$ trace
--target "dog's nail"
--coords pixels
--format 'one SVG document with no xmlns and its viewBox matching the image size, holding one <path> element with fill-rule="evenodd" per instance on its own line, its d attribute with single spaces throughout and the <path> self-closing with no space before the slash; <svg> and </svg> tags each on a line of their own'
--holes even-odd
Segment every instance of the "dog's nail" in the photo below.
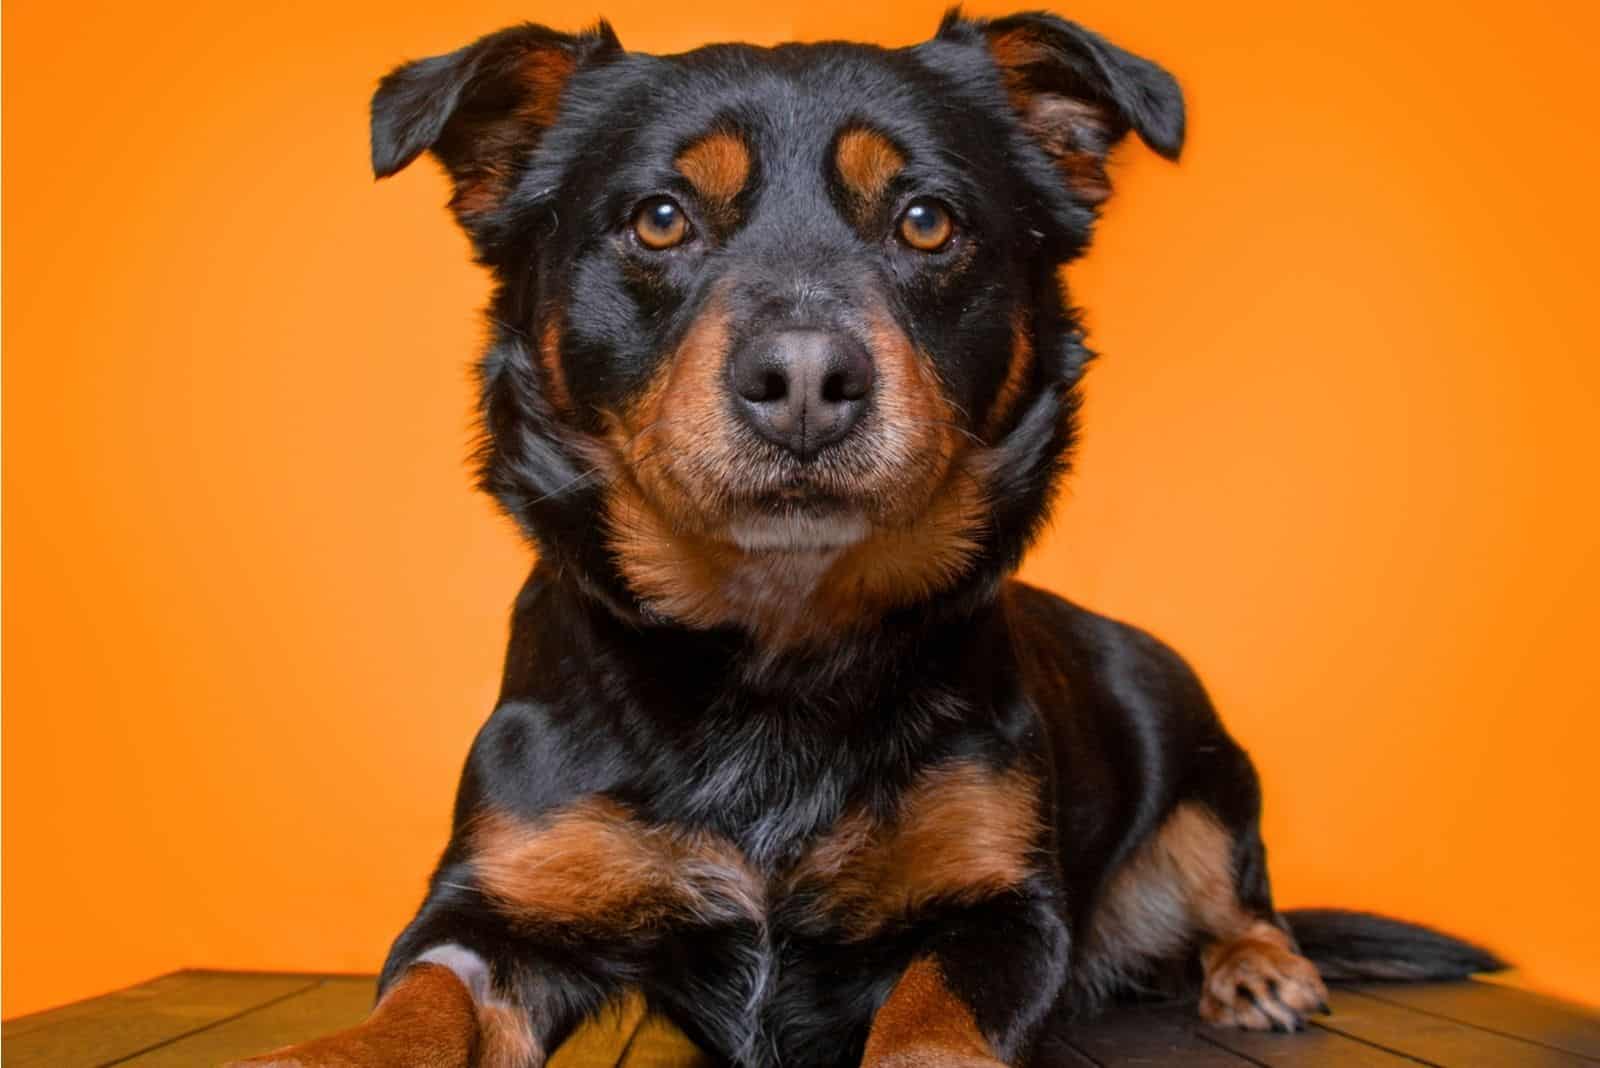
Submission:
<svg viewBox="0 0 1600 1068">
<path fill-rule="evenodd" d="M 1326 1016 L 1333 1016 L 1333 1011 L 1327 1002 L 1324 1000 L 1319 1003 L 1318 1010 L 1321 1015 Z"/>
</svg>

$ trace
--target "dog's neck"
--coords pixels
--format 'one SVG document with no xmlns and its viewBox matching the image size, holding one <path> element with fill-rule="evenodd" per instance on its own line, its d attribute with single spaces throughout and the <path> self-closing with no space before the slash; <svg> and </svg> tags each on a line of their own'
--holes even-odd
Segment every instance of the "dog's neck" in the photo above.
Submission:
<svg viewBox="0 0 1600 1068">
<path fill-rule="evenodd" d="M 869 693 L 876 678 L 905 673 L 920 674 L 996 612 L 1004 575 L 970 573 L 949 589 L 868 620 L 848 621 L 826 629 L 813 620 L 776 640 L 753 629 L 729 623 L 708 626 L 692 625 L 665 615 L 613 578 L 595 577 L 542 562 L 535 566 L 519 599 L 507 661 L 506 693 L 520 697 L 541 686 L 541 667 L 578 653 L 606 670 L 605 664 L 650 665 L 643 674 L 694 680 L 679 687 L 710 693 L 785 694 L 803 702 L 810 694 L 836 701 L 841 681 L 849 679 L 851 689 Z M 752 579 L 800 566 L 774 562 L 748 573 Z M 804 603 L 796 600 L 788 611 L 798 619 L 806 614 Z M 762 594 L 777 606 L 780 590 Z"/>
</svg>

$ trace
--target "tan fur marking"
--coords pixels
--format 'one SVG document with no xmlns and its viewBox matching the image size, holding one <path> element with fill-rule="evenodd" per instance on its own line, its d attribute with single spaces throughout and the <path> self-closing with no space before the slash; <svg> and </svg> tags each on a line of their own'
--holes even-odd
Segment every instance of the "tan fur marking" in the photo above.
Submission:
<svg viewBox="0 0 1600 1068">
<path fill-rule="evenodd" d="M 971 1009 L 949 989 L 936 961 L 923 956 L 910 965 L 875 1015 L 861 1063 L 862 1068 L 1000 1068 L 992 1049 L 979 1028 Z"/>
<path fill-rule="evenodd" d="M 692 185 L 721 224 L 731 224 L 734 201 L 746 186 L 751 169 L 751 156 L 746 143 L 735 134 L 725 131 L 716 131 L 703 137 L 678 154 L 674 162 L 675 167 Z"/>
<path fill-rule="evenodd" d="M 889 184 L 905 166 L 905 156 L 884 135 L 869 129 L 853 127 L 839 136 L 835 152 L 835 166 L 852 198 L 859 223 L 883 195 Z"/>
<path fill-rule="evenodd" d="M 715 836 L 644 825 L 624 806 L 603 798 L 589 798 L 568 806 L 533 824 L 494 811 L 480 815 L 471 833 L 473 868 L 478 883 L 501 911 L 530 926 L 547 923 L 601 929 L 613 934 L 637 934 L 658 928 L 681 916 L 721 919 L 762 915 L 764 888 L 735 848 Z"/>
<path fill-rule="evenodd" d="M 1173 959 L 1194 942 L 1205 946 L 1202 959 L 1206 971 L 1208 998 L 1202 1001 L 1202 1014 L 1209 1020 L 1265 1029 L 1289 1005 L 1302 1016 L 1327 996 L 1313 964 L 1296 954 L 1283 931 L 1244 909 L 1238 900 L 1231 834 L 1205 805 L 1192 802 L 1179 805 L 1159 830 L 1119 870 L 1093 916 L 1080 965 L 1080 980 L 1107 991 L 1137 980 L 1156 963 Z M 1281 1003 L 1260 1012 L 1237 992 L 1240 984 L 1258 984 L 1267 993 L 1275 982 L 1282 988 Z"/>
<path fill-rule="evenodd" d="M 527 1014 L 515 1006 L 500 1002 L 491 1002 L 477 1007 L 480 1035 L 479 1053 L 472 1068 L 526 1068 L 544 1063 L 544 1052 L 533 1032 Z"/>
<path fill-rule="evenodd" d="M 774 647 L 832 639 L 841 629 L 869 625 L 883 613 L 941 588 L 958 576 L 975 551 L 987 517 L 981 465 L 962 454 L 954 417 L 932 366 L 882 309 L 870 316 L 869 339 L 878 376 L 875 459 L 869 473 L 851 477 L 849 487 L 873 509 L 867 536 L 847 548 L 748 553 L 728 539 L 723 479 L 746 459 L 723 397 L 729 328 L 721 296 L 715 297 L 631 408 L 613 418 L 598 465 L 608 476 L 605 516 L 607 540 L 631 589 L 655 611 L 690 626 L 742 625 Z"/>
<path fill-rule="evenodd" d="M 569 413 L 573 411 L 571 399 L 561 358 L 562 327 L 559 314 L 552 313 L 540 335 L 538 350 L 539 361 L 543 369 L 547 398 L 552 407 L 558 412 Z"/>
<path fill-rule="evenodd" d="M 994 443 L 1014 413 L 1034 366 L 1034 349 L 1023 318 L 1019 315 L 1013 321 L 1011 350 L 1005 376 L 990 407 L 984 428 L 985 439 Z"/>
<path fill-rule="evenodd" d="M 929 596 L 957 578 L 975 553 L 987 519 L 982 476 L 976 464 L 959 463 L 955 417 L 929 358 L 918 352 L 897 325 L 880 310 L 869 319 L 869 335 L 878 377 L 879 414 L 902 447 L 895 461 L 903 473 L 879 498 L 891 516 L 912 515 L 913 521 L 879 523 L 869 538 L 842 553 L 818 586 L 808 619 L 825 633 L 875 619 L 884 612 Z"/>
<path fill-rule="evenodd" d="M 1099 204 L 1109 197 L 1111 190 L 1104 166 L 1105 150 L 1109 133 L 1105 112 L 1094 103 L 1054 92 L 1037 91 L 1029 81 L 1027 67 L 1050 59 L 1049 49 L 1023 28 L 989 38 L 990 52 L 1000 69 L 1007 94 L 1024 127 L 1039 141 L 1056 163 L 1066 184 L 1087 204 Z"/>
<path fill-rule="evenodd" d="M 577 58 L 557 46 L 532 51 L 524 60 L 521 73 L 527 96 L 517 112 L 518 117 L 542 129 L 549 127 L 558 117 L 560 98 L 577 65 Z"/>
<path fill-rule="evenodd" d="M 1164 857 L 1168 874 L 1184 887 L 1195 917 L 1203 930 L 1220 937 L 1233 935 L 1250 922 L 1238 903 L 1233 862 L 1233 838 L 1210 811 L 1200 804 L 1188 803 L 1178 806 L 1161 831 L 1159 848 Z"/>
<path fill-rule="evenodd" d="M 1064 181 L 1086 203 L 1097 205 L 1109 198 L 1112 190 L 1105 167 L 1105 153 L 1103 147 L 1109 139 L 1104 114 L 1092 104 L 1067 97 L 1044 94 L 1032 99 L 1023 115 L 1024 124 L 1054 159 Z"/>
<path fill-rule="evenodd" d="M 1201 954 L 1205 977 L 1199 1010 L 1202 1017 L 1213 1024 L 1265 1031 L 1276 1025 L 1281 1029 L 1297 1030 L 1303 1018 L 1325 1007 L 1329 994 L 1314 964 L 1294 951 L 1287 934 L 1269 922 L 1258 920 L 1235 937 L 1210 944 Z M 1249 998 L 1241 993 L 1241 988 L 1250 992 Z"/>
<path fill-rule="evenodd" d="M 1025 28 L 1018 28 L 989 38 L 989 49 L 1005 78 L 1008 89 L 1023 77 L 1023 68 L 1050 59 L 1050 52 L 1033 31 Z"/>
<path fill-rule="evenodd" d="M 697 493 L 674 476 L 673 463 L 693 462 L 677 451 L 711 441 L 729 417 L 721 400 L 723 393 L 722 371 L 728 355 L 730 323 L 721 293 L 717 293 L 689 329 L 675 350 L 667 355 L 655 376 L 607 435 L 619 457 L 647 495 L 673 519 L 687 519 L 695 510 Z"/>
<path fill-rule="evenodd" d="M 506 175 L 503 168 L 486 163 L 475 167 L 470 175 L 464 175 L 458 183 L 449 202 L 450 208 L 459 216 L 466 219 L 493 211 L 505 193 Z"/>
<path fill-rule="evenodd" d="M 724 576 L 737 565 L 737 549 L 709 539 L 677 532 L 635 485 L 624 479 L 613 485 L 605 503 L 607 537 L 622 574 L 632 591 L 653 611 L 691 627 L 708 628 L 731 622 L 737 612 L 723 592 Z"/>
<path fill-rule="evenodd" d="M 522 57 L 519 75 L 525 94 L 509 117 L 480 124 L 462 135 L 472 146 L 472 159 L 457 176 L 450 207 L 465 220 L 494 210 L 509 190 L 516 157 L 536 145 L 544 130 L 554 123 L 559 111 L 560 97 L 578 62 L 575 57 L 555 45 L 530 50 Z"/>
<path fill-rule="evenodd" d="M 879 530 L 863 542 L 845 549 L 825 574 L 812 599 L 814 610 L 810 620 L 832 633 L 876 618 L 883 612 L 936 593 L 959 577 L 978 549 L 978 539 L 986 520 L 985 504 L 974 476 L 965 467 L 952 471 L 950 478 L 914 526 Z"/>
<path fill-rule="evenodd" d="M 608 541 L 632 590 L 659 611 L 692 626 L 713 626 L 726 622 L 720 603 L 720 577 L 736 555 L 735 550 L 695 530 L 696 502 L 709 496 L 702 487 L 717 473 L 700 465 L 732 462 L 731 450 L 718 457 L 711 448 L 726 438 L 726 413 L 721 403 L 720 370 L 727 356 L 729 322 L 720 297 L 716 295 L 629 411 L 616 419 L 606 435 L 615 461 L 605 506 Z"/>
<path fill-rule="evenodd" d="M 854 938 L 867 938 L 890 922 L 939 901 L 970 903 L 1004 892 L 1020 883 L 1032 872 L 1034 856 L 1042 834 L 1037 780 L 1021 770 L 997 771 L 970 762 L 957 762 L 927 771 L 903 794 L 895 820 L 882 824 L 863 811 L 848 813 L 801 861 L 785 882 L 791 890 L 802 889 L 815 896 L 815 921 L 842 928 Z"/>
<path fill-rule="evenodd" d="M 1232 838 L 1206 807 L 1188 802 L 1178 806 L 1156 834 L 1131 857 L 1116 874 L 1095 913 L 1085 956 L 1119 971 L 1124 968 L 1137 969 L 1144 961 L 1175 956 L 1200 930 L 1232 935 L 1251 921 L 1237 904 L 1232 866 Z"/>
</svg>

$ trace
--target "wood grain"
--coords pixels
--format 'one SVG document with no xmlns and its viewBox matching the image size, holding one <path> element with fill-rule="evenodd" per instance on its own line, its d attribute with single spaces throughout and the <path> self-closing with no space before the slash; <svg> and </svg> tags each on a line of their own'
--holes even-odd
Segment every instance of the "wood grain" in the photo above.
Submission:
<svg viewBox="0 0 1600 1068">
<path fill-rule="evenodd" d="M 1133 1068 L 1137 1066 L 1182 1065 L 1186 1068 L 1400 1068 L 1421 1063 L 1449 1068 L 1559 1068 L 1600 1064 L 1600 1016 L 1585 1008 L 1490 983 L 1361 986 L 1333 992 L 1334 1016 L 1316 1019 L 1310 1032 L 1294 1035 L 1244 1033 L 1205 1025 L 1190 1002 L 1123 1007 L 1102 1019 L 1067 1029 L 1042 1050 L 1034 1068 Z M 78 1068 L 211 1066 L 347 1027 L 364 1018 L 373 1003 L 374 981 L 367 977 L 230 973 L 189 971 L 165 976 L 129 989 L 4 1023 L 2 1054 L 9 1068 Z M 664 1018 L 649 1013 L 641 997 L 620 999 L 556 1051 L 548 1068 L 710 1068 L 712 1062 Z"/>
</svg>

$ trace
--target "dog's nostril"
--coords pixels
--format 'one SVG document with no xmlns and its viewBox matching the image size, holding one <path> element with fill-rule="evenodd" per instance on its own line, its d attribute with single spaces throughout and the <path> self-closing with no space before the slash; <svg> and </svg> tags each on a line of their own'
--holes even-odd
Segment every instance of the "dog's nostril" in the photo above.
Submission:
<svg viewBox="0 0 1600 1068">
<path fill-rule="evenodd" d="M 821 400 L 831 404 L 840 404 L 862 400 L 870 390 L 871 379 L 870 365 L 863 363 L 859 366 L 849 365 L 832 371 L 825 376 L 821 389 Z"/>
<path fill-rule="evenodd" d="M 750 403 L 766 405 L 787 400 L 790 391 L 788 377 L 781 368 L 750 363 L 743 366 L 736 366 L 733 377 L 733 385 L 739 396 Z"/>
<path fill-rule="evenodd" d="M 846 333 L 808 328 L 774 330 L 751 339 L 734 352 L 728 362 L 729 384 L 738 400 L 737 411 L 746 424 L 763 437 L 805 460 L 815 456 L 818 450 L 845 437 L 867 408 L 865 401 L 873 386 L 873 366 L 867 350 Z"/>
</svg>

